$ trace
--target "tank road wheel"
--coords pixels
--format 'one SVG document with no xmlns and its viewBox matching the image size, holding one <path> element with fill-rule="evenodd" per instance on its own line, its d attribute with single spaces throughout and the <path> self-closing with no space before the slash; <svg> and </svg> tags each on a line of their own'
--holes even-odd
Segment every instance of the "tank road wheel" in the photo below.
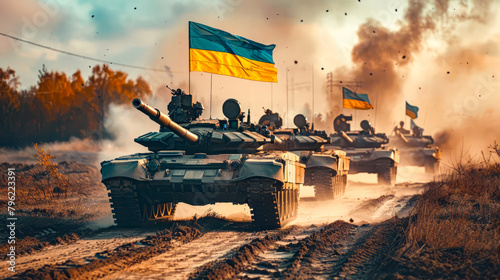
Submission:
<svg viewBox="0 0 500 280">
<path fill-rule="evenodd" d="M 332 176 L 332 170 L 328 169 L 319 169 L 314 172 L 314 177 L 315 175 L 314 181 L 315 185 L 314 186 L 315 196 L 317 200 L 328 200 L 336 198 L 343 195 L 345 191 L 344 184 L 343 185 L 344 180 L 343 176 Z"/>
<path fill-rule="evenodd" d="M 159 213 L 160 217 L 163 217 L 165 215 L 166 205 L 167 204 L 160 204 L 159 207 Z"/>
<path fill-rule="evenodd" d="M 153 219 L 154 219 L 154 205 L 146 204 L 145 203 L 142 207 L 142 215 L 141 215 L 143 220 L 146 221 Z"/>
<path fill-rule="evenodd" d="M 142 222 L 138 199 L 137 198 L 137 186 L 138 182 L 127 179 L 113 179 L 104 182 L 109 192 L 108 194 L 111 205 L 113 217 L 116 224 L 121 227 L 128 227 L 139 226 Z"/>
<path fill-rule="evenodd" d="M 438 174 L 439 172 L 439 161 L 432 158 L 433 159 L 427 159 L 424 164 L 425 170 L 426 173 L 433 174 Z"/>
<path fill-rule="evenodd" d="M 274 229 L 282 227 L 297 216 L 298 202 L 298 190 L 294 190 L 286 189 L 277 191 L 273 181 L 266 180 L 268 181 L 258 180 L 260 181 L 251 182 L 251 184 L 248 188 L 248 203 L 251 210 L 253 223 L 260 229 Z"/>
<path fill-rule="evenodd" d="M 163 204 L 162 204 L 164 208 L 163 207 L 164 211 L 163 214 L 159 217 L 162 219 L 173 220 L 175 213 L 177 203 L 165 203 Z"/>
<path fill-rule="evenodd" d="M 142 218 L 144 221 L 161 219 L 172 220 L 174 217 L 176 205 L 176 203 L 164 203 L 162 204 L 158 204 L 154 205 L 148 204 L 144 204 L 142 207 Z"/>
<path fill-rule="evenodd" d="M 393 166 L 392 167 L 390 163 L 386 164 L 381 164 L 377 166 L 377 174 L 378 184 L 385 185 L 394 186 L 396 181 L 397 171 L 397 167 Z"/>
</svg>

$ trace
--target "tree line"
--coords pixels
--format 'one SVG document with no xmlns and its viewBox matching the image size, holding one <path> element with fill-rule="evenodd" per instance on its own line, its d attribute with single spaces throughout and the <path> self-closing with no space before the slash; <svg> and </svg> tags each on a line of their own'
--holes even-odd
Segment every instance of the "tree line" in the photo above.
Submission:
<svg viewBox="0 0 500 280">
<path fill-rule="evenodd" d="M 103 126 L 103 122 L 108 113 L 109 104 L 113 103 L 118 104 L 129 103 L 133 98 L 138 97 L 144 98 L 151 94 L 151 87 L 143 78 L 139 77 L 134 80 L 128 78 L 128 74 L 110 69 L 107 65 L 96 65 L 87 80 L 82 77 L 80 69 L 69 77 L 64 73 L 53 71 L 48 71 L 44 68 L 39 72 L 37 85 L 27 90 L 19 90 L 19 78 L 12 68 L 0 69 L 0 146 L 19 147 L 36 143 L 56 141 L 66 141 L 73 137 L 86 138 L 97 131 L 107 136 Z"/>
</svg>

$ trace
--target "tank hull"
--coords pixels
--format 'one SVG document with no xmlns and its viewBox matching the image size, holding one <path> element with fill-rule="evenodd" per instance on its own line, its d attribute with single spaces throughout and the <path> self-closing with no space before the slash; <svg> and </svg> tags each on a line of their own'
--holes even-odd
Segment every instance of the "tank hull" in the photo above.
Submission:
<svg viewBox="0 0 500 280">
<path fill-rule="evenodd" d="M 301 159 L 306 165 L 304 185 L 314 186 L 316 200 L 326 200 L 339 198 L 345 193 L 347 182 L 347 175 L 349 171 L 350 161 L 345 152 L 338 150 L 324 150 L 326 151 L 318 152 L 302 151 L 297 154 L 301 157 Z"/>
<path fill-rule="evenodd" d="M 368 173 L 378 175 L 379 184 L 394 185 L 397 173 L 397 167 L 400 161 L 400 155 L 397 149 L 390 147 L 383 147 L 381 148 L 346 148 L 343 150 L 350 159 L 349 168 L 349 174 Z"/>
<path fill-rule="evenodd" d="M 135 226 L 152 220 L 173 218 L 176 204 L 181 202 L 193 205 L 204 205 L 222 202 L 230 202 L 236 204 L 249 204 L 255 224 L 262 228 L 277 228 L 284 225 L 296 216 L 299 190 L 304 181 L 305 165 L 299 162 L 299 157 L 293 153 L 283 152 L 265 152 L 248 155 L 240 154 L 230 154 L 208 155 L 202 154 L 186 155 L 181 151 L 137 154 L 118 158 L 101 164 L 102 181 L 108 188 L 115 221 L 120 226 Z"/>
<path fill-rule="evenodd" d="M 408 142 L 403 141 L 398 137 L 390 137 L 391 144 L 396 146 L 400 152 L 401 161 L 400 164 L 402 166 L 415 166 L 424 167 L 427 173 L 439 173 L 439 167 L 442 155 L 442 153 L 439 147 L 431 146 L 433 143 L 432 139 L 428 136 L 424 138 L 425 137 L 419 137 L 407 136 Z"/>
</svg>

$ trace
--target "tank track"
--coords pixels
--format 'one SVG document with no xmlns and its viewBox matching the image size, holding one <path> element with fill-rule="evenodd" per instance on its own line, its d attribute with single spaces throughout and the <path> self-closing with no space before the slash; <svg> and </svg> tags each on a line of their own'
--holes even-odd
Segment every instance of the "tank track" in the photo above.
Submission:
<svg viewBox="0 0 500 280">
<path fill-rule="evenodd" d="M 439 167 L 440 163 L 439 160 L 437 160 L 433 158 L 428 158 L 430 159 L 426 159 L 424 164 L 425 172 L 429 174 L 439 174 Z"/>
<path fill-rule="evenodd" d="M 298 189 L 284 189 L 278 191 L 272 180 L 261 180 L 252 182 L 248 188 L 248 204 L 251 209 L 252 219 L 256 227 L 260 229 L 274 229 L 282 227 L 292 220 L 296 218 L 298 210 L 298 198 L 299 194 Z"/>
<path fill-rule="evenodd" d="M 139 202 L 137 196 L 137 182 L 126 179 L 115 179 L 104 182 L 107 188 L 113 216 L 115 222 L 118 226 L 127 227 L 132 227 L 141 225 L 143 221 L 141 214 Z"/>
<path fill-rule="evenodd" d="M 104 182 L 108 190 L 108 194 L 112 210 L 113 217 L 116 224 L 121 227 L 134 227 L 144 225 L 147 221 L 162 220 L 172 220 L 174 216 L 176 208 L 176 203 L 149 204 L 140 202 L 137 193 L 137 186 L 138 182 L 127 179 L 114 179 Z"/>
<path fill-rule="evenodd" d="M 391 166 L 393 165 L 391 161 L 389 160 L 380 160 L 376 163 L 377 165 L 377 176 L 378 184 L 390 186 L 394 186 L 396 182 L 397 171 L 397 167 L 395 166 Z"/>
<path fill-rule="evenodd" d="M 334 199 L 340 197 L 345 194 L 347 179 L 347 175 L 338 176 L 340 175 L 332 176 L 332 170 L 328 169 L 321 168 L 313 171 L 312 175 L 314 184 L 315 197 L 319 200 L 327 200 Z"/>
</svg>

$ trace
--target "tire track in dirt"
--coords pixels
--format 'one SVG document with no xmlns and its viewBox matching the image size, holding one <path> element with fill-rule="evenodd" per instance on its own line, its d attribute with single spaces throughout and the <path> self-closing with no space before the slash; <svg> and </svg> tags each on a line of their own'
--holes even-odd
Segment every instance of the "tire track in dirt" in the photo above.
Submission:
<svg viewBox="0 0 500 280">
<path fill-rule="evenodd" d="M 24 259 L 19 258 L 26 266 L 21 266 L 25 272 L 29 269 L 29 273 L 17 275 L 17 279 L 41 278 L 33 276 L 47 275 L 51 278 L 58 277 L 62 279 L 72 276 L 77 278 L 136 279 L 158 278 L 181 279 L 219 279 L 229 277 L 244 279 L 259 278 L 294 278 L 304 275 L 310 278 L 336 277 L 361 278 L 367 275 L 377 260 L 373 261 L 373 256 L 385 251 L 386 242 L 382 238 L 388 234 L 377 225 L 366 225 L 358 226 L 345 222 L 339 221 L 322 226 L 293 226 L 280 230 L 261 232 L 249 232 L 249 225 L 228 226 L 227 221 L 211 221 L 202 227 L 209 226 L 205 234 L 198 232 L 176 236 L 172 229 L 156 236 L 155 242 L 151 242 L 152 232 L 119 229 L 102 232 L 92 237 L 79 240 L 73 244 L 52 246 Z M 417 200 L 416 196 L 387 194 L 379 197 L 365 198 L 354 205 L 344 213 L 355 218 L 358 225 L 365 221 L 374 222 L 386 219 L 402 212 L 410 213 Z M 371 240 L 371 235 L 377 238 Z"/>
<path fill-rule="evenodd" d="M 269 231 L 261 238 L 257 238 L 246 244 L 229 252 L 226 256 L 210 263 L 208 263 L 198 268 L 195 272 L 190 275 L 189 279 L 232 279 L 240 272 L 244 269 L 247 264 L 254 261 L 255 257 L 270 248 L 278 242 L 282 240 L 292 232 L 295 227 L 290 227 L 285 229 Z"/>
<path fill-rule="evenodd" d="M 399 218 L 393 216 L 403 209 L 408 210 L 416 199 L 412 196 L 396 197 L 392 195 L 385 195 L 367 201 L 350 213 L 360 215 L 371 221 L 391 217 L 395 217 L 383 222 L 358 226 L 342 221 L 337 221 L 321 227 L 312 226 L 306 227 L 295 226 L 281 231 L 276 239 L 277 233 L 269 233 L 264 239 L 272 241 L 260 243 L 258 239 L 239 248 L 236 252 L 246 252 L 238 256 L 237 254 L 227 258 L 222 258 L 213 263 L 201 267 L 192 275 L 190 279 L 224 279 L 228 278 L 247 279 L 322 279 L 326 278 L 343 279 L 365 279 L 370 277 L 393 244 L 394 240 L 398 240 L 398 231 L 393 227 Z"/>
<path fill-rule="evenodd" d="M 189 243 L 183 244 L 179 242 L 174 244 L 172 249 L 163 254 L 157 255 L 143 262 L 135 264 L 119 272 L 112 274 L 104 279 L 187 279 L 189 274 L 193 273 L 197 268 L 215 260 L 226 257 L 232 250 L 250 242 L 256 238 L 260 238 L 266 236 L 265 232 L 248 232 L 226 231 L 213 231 L 205 234 L 200 238 Z"/>
<path fill-rule="evenodd" d="M 295 227 L 291 232 L 275 243 L 271 244 L 268 249 L 255 257 L 253 262 L 248 265 L 242 272 L 238 274 L 238 278 L 256 278 L 265 279 L 271 277 L 279 277 L 291 264 L 300 241 L 323 229 L 323 227 L 311 226 L 307 227 Z"/>
<path fill-rule="evenodd" d="M 72 259 L 90 260 L 94 259 L 96 254 L 103 251 L 111 250 L 124 244 L 135 242 L 155 233 L 155 231 L 147 231 L 139 229 L 112 229 L 93 236 L 84 238 L 70 244 L 56 245 L 46 247 L 39 251 L 32 254 L 20 256 L 16 260 L 16 272 L 21 273 L 29 269 L 36 270 L 45 265 L 65 262 Z"/>
<path fill-rule="evenodd" d="M 137 263 L 143 262 L 153 257 L 164 253 L 172 248 L 172 243 L 187 243 L 204 235 L 200 230 L 194 227 L 183 226 L 179 226 L 168 230 L 163 230 L 158 232 L 154 235 L 150 235 L 136 242 L 121 245 L 112 250 L 101 251 L 89 262 L 80 259 L 76 260 L 71 259 L 65 262 L 56 264 L 48 264 L 36 270 L 33 269 L 27 270 L 8 279 L 68 279 L 72 278 L 85 279 L 101 279 L 106 276 L 120 271 Z"/>
</svg>

